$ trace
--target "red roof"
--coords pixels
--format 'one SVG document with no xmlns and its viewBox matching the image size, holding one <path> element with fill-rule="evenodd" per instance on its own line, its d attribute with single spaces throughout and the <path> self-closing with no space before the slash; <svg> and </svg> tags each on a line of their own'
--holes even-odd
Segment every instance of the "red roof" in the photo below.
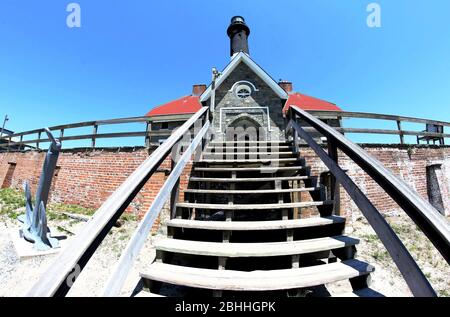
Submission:
<svg viewBox="0 0 450 317">
<path fill-rule="evenodd" d="M 339 107 L 332 103 L 313 97 L 298 93 L 291 93 L 288 98 L 283 109 L 283 112 L 287 112 L 287 111 L 291 105 L 295 105 L 304 110 L 318 110 L 339 111 L 343 111 Z"/>
<path fill-rule="evenodd" d="M 186 96 L 181 98 L 156 107 L 147 113 L 146 116 L 172 115 L 181 114 L 187 114 L 194 113 L 201 109 L 200 96 Z M 295 105 L 305 110 L 318 110 L 339 111 L 343 111 L 339 107 L 332 103 L 313 97 L 298 93 L 291 93 L 288 98 L 282 112 L 286 112 L 291 105 Z"/>
<path fill-rule="evenodd" d="M 154 108 L 145 115 L 148 116 L 171 115 L 180 114 L 186 114 L 195 113 L 201 109 L 202 105 L 201 105 L 199 96 L 186 96 L 181 98 L 167 103 Z"/>
</svg>

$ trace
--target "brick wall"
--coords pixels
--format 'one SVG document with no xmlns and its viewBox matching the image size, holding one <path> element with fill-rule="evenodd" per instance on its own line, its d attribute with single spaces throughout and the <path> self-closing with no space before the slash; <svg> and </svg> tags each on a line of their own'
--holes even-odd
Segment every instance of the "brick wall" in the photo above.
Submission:
<svg viewBox="0 0 450 317">
<path fill-rule="evenodd" d="M 446 202 L 450 196 L 450 147 L 435 147 L 415 146 L 411 147 L 403 146 L 373 145 L 363 145 L 362 147 L 371 155 L 380 161 L 384 166 L 388 168 L 396 175 L 405 181 L 424 198 L 428 200 L 427 183 L 427 166 L 438 163 L 442 168 L 440 187 L 441 195 Z M 401 208 L 360 168 L 354 163 L 343 153 L 339 151 L 339 164 L 362 190 L 379 210 L 384 213 L 391 212 L 398 212 Z M 323 163 L 317 159 L 314 152 L 308 147 L 301 148 L 301 154 L 306 160 L 306 164 L 311 166 L 312 175 L 318 175 L 327 170 Z M 341 187 L 341 210 L 343 215 L 347 215 L 350 220 L 360 215 L 359 209 L 355 205 L 345 191 Z M 446 209 L 447 215 L 450 211 L 450 207 L 447 203 Z"/>
<path fill-rule="evenodd" d="M 63 151 L 58 161 L 58 169 L 52 185 L 50 202 L 62 202 L 68 204 L 77 204 L 90 208 L 98 208 L 113 192 L 149 155 L 148 150 L 141 148 L 102 150 L 79 150 Z M 437 162 L 442 165 L 442 179 L 440 183 L 441 194 L 448 202 L 450 183 L 450 147 L 413 147 L 409 149 L 405 147 L 379 146 L 363 146 L 366 150 L 408 183 L 424 198 L 428 199 L 426 167 Z M 0 153 L 0 184 L 5 184 L 12 187 L 21 189 L 25 180 L 29 181 L 33 190 L 36 190 L 45 152 L 29 152 L 27 153 Z M 353 163 L 343 154 L 339 152 L 339 161 L 341 165 L 382 212 L 390 212 L 399 210 L 397 204 L 393 201 L 357 166 Z M 170 169 L 170 159 L 166 159 L 162 165 L 160 171 L 154 174 L 133 201 L 127 211 L 141 217 L 145 213 L 167 177 L 163 169 Z M 317 175 L 326 170 L 325 166 L 318 160 L 311 149 L 303 147 L 300 154 L 305 157 L 307 165 L 311 166 L 313 175 Z M 352 219 L 358 215 L 359 211 L 346 194 L 344 190 L 341 190 L 341 211 Z M 183 190 L 187 187 L 191 164 L 187 165 L 180 181 L 180 195 L 182 200 Z M 164 215 L 168 216 L 166 208 Z"/>
<path fill-rule="evenodd" d="M 140 148 L 128 148 L 130 149 L 100 150 L 78 150 L 64 151 L 60 153 L 49 199 L 53 203 L 77 204 L 87 208 L 97 209 L 126 179 L 149 155 L 148 149 Z M 30 183 L 33 194 L 35 193 L 42 168 L 45 152 L 35 152 L 19 153 L 0 153 L 0 183 L 7 187 L 22 189 L 25 179 Z M 167 158 L 138 194 L 127 209 L 128 212 L 140 217 L 146 212 L 167 177 L 166 172 L 171 168 L 170 158 Z M 187 176 L 190 172 L 190 165 L 188 165 L 181 180 L 182 188 L 186 188 Z M 168 216 L 168 211 L 166 207 L 163 213 L 164 217 Z M 14 168 L 12 173 L 12 165 Z"/>
</svg>

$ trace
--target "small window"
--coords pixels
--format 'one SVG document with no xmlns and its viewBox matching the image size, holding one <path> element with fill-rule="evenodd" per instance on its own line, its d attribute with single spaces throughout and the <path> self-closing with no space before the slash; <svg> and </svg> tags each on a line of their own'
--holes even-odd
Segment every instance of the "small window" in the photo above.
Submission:
<svg viewBox="0 0 450 317">
<path fill-rule="evenodd" d="M 249 97 L 250 96 L 251 96 L 252 91 L 250 87 L 247 85 L 240 85 L 236 87 L 235 93 L 238 98 L 244 99 Z"/>
<path fill-rule="evenodd" d="M 168 128 L 168 122 L 162 122 L 161 125 L 161 129 L 163 130 L 167 130 Z"/>
</svg>

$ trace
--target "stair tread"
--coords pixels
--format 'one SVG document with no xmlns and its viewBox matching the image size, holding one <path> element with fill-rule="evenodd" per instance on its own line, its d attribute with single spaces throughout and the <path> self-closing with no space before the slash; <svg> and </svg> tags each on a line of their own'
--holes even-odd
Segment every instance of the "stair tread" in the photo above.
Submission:
<svg viewBox="0 0 450 317">
<path fill-rule="evenodd" d="M 304 180 L 314 178 L 310 176 L 289 176 L 287 177 L 266 177 L 238 178 L 220 178 L 214 177 L 216 178 L 206 177 L 190 177 L 189 181 L 211 182 L 263 182 L 274 181 L 281 180 L 279 181 L 300 180 Z"/>
<path fill-rule="evenodd" d="M 300 228 L 329 225 L 339 223 L 345 223 L 346 219 L 344 217 L 334 216 L 328 217 L 315 217 L 303 219 L 278 220 L 262 221 L 205 221 L 199 220 L 177 219 L 172 219 L 168 221 L 167 226 L 176 227 L 211 230 L 228 230 L 232 231 L 249 230 L 271 230 Z"/>
<path fill-rule="evenodd" d="M 194 170 L 197 171 L 216 172 L 239 171 L 243 172 L 252 171 L 272 171 L 274 172 L 288 170 L 300 170 L 306 168 L 303 166 L 281 166 L 279 167 L 215 167 L 217 168 L 211 167 L 195 167 Z"/>
<path fill-rule="evenodd" d="M 347 236 L 337 236 L 333 237 L 328 237 L 294 241 L 253 243 L 228 243 L 216 242 L 194 241 L 167 238 L 156 241 L 154 245 L 157 250 L 167 251 L 176 253 L 191 254 L 207 256 L 240 257 L 259 257 L 297 255 L 338 249 L 358 244 L 360 240 Z"/>
<path fill-rule="evenodd" d="M 268 143 L 277 144 L 290 144 L 291 142 L 292 141 L 282 140 L 272 140 L 268 141 L 212 141 L 208 144 L 210 145 L 217 144 L 264 144 Z"/>
<path fill-rule="evenodd" d="M 241 290 L 254 291 L 275 290 L 299 288 L 321 285 L 368 274 L 374 270 L 373 267 L 364 262 L 357 260 L 348 260 L 346 261 L 293 269 L 271 270 L 244 272 L 246 271 L 222 270 L 203 269 L 160 263 L 156 262 L 150 265 L 149 269 L 139 274 L 143 278 L 174 284 L 200 288 L 220 290 Z"/>
<path fill-rule="evenodd" d="M 329 205 L 334 202 L 330 200 L 326 200 L 324 201 L 296 202 L 294 203 L 282 203 L 260 204 L 216 204 L 194 203 L 187 203 L 189 202 L 175 204 L 177 207 L 205 209 L 211 209 L 234 210 L 254 210 L 273 209 L 296 208 L 301 208 L 317 206 Z"/>
<path fill-rule="evenodd" d="M 299 159 L 297 158 L 275 158 L 277 159 L 271 158 L 250 159 L 205 159 L 201 158 L 200 162 L 211 163 L 247 163 L 264 162 L 268 162 L 268 161 L 272 162 L 276 161 L 281 162 L 290 162 L 299 161 Z"/>
<path fill-rule="evenodd" d="M 205 148 L 208 149 L 258 149 L 265 148 L 256 145 L 254 146 L 227 146 L 219 145 L 209 146 L 209 145 Z M 292 149 L 292 146 L 290 145 L 279 145 L 273 148 L 280 149 Z"/>
<path fill-rule="evenodd" d="M 285 155 L 285 154 L 293 155 L 295 154 L 291 151 L 277 152 L 262 152 L 258 151 L 250 152 L 234 152 L 230 151 L 222 152 L 216 152 L 204 151 L 203 154 L 206 155 L 252 155 L 276 155 L 274 154 L 281 155 L 281 154 Z"/>
<path fill-rule="evenodd" d="M 276 189 L 254 190 L 218 190 L 196 189 L 187 189 L 183 192 L 187 193 L 208 194 L 259 194 L 282 193 L 288 193 L 303 192 L 316 191 L 320 189 L 319 187 L 309 187 L 305 188 L 301 188 L 281 189 Z"/>
</svg>

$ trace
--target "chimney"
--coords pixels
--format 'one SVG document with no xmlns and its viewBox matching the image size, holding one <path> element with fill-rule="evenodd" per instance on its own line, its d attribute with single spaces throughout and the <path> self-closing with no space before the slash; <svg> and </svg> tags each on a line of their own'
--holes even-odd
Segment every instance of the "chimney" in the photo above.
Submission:
<svg viewBox="0 0 450 317">
<path fill-rule="evenodd" d="M 248 41 L 248 37 L 250 33 L 250 29 L 245 23 L 244 17 L 239 16 L 235 16 L 231 19 L 231 23 L 227 29 L 227 33 L 230 39 L 230 56 L 232 57 L 236 54 L 242 51 L 249 54 Z"/>
<path fill-rule="evenodd" d="M 290 93 L 293 91 L 293 87 L 292 82 L 291 82 L 284 80 L 280 80 L 278 83 L 278 84 L 285 92 L 289 94 Z"/>
<path fill-rule="evenodd" d="M 204 84 L 197 84 L 193 85 L 192 95 L 195 96 L 199 96 L 206 90 L 207 86 Z"/>
</svg>

